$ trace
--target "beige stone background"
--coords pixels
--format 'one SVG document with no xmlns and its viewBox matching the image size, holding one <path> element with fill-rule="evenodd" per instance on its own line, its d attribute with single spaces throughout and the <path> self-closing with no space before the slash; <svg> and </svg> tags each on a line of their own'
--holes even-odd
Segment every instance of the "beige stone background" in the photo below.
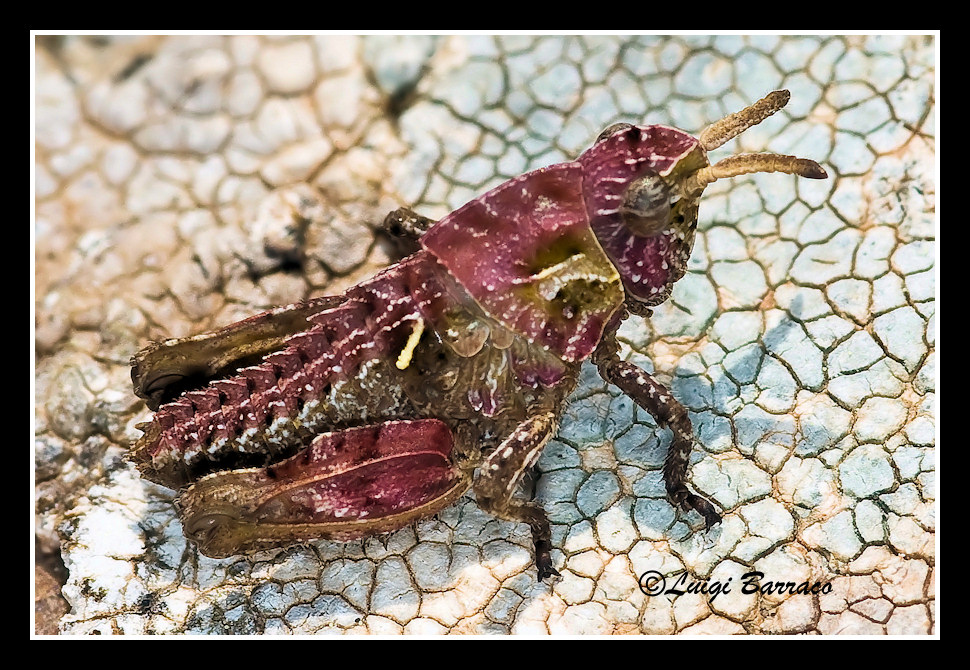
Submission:
<svg viewBox="0 0 970 670">
<path fill-rule="evenodd" d="M 935 342 L 935 85 L 938 36 L 643 36 L 183 36 L 37 37 L 35 53 L 34 390 L 35 585 L 38 633 L 375 634 L 935 634 L 936 367 Z M 589 367 L 556 439 L 543 454 L 536 491 L 554 523 L 554 558 L 563 578 L 553 585 L 536 584 L 527 530 L 486 516 L 469 496 L 437 517 L 380 538 L 345 544 L 325 542 L 222 560 L 203 558 L 182 537 L 169 490 L 141 481 L 122 456 L 148 411 L 131 393 L 128 359 L 150 339 L 187 335 L 305 297 L 337 292 L 393 261 L 395 252 L 373 232 L 388 210 L 404 204 L 438 217 L 512 175 L 578 155 L 605 126 L 618 120 L 668 123 L 692 132 L 780 87 L 792 90 L 790 106 L 714 155 L 763 150 L 802 155 L 822 162 L 832 178 L 812 183 L 777 174 L 740 178 L 708 188 L 689 274 L 648 324 L 632 318 L 623 328 L 626 355 L 664 379 L 691 412 L 698 437 L 690 481 L 726 512 L 722 526 L 705 534 L 698 517 L 675 512 L 664 497 L 659 468 L 668 436 Z M 646 572 L 729 586 L 730 593 L 647 596 L 637 584 Z M 768 581 L 829 583 L 821 595 L 742 594 L 741 574 L 760 570 Z"/>
</svg>

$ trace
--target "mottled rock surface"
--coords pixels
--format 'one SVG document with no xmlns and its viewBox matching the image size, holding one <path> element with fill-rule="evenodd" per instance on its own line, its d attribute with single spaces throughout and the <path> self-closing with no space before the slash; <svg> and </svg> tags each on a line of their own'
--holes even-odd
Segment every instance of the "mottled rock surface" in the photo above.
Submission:
<svg viewBox="0 0 970 670">
<path fill-rule="evenodd" d="M 921 635 L 934 632 L 936 368 L 935 337 L 935 40 L 925 36 L 853 37 L 386 37 L 39 37 L 36 50 L 35 411 L 36 530 L 40 549 L 60 551 L 67 571 L 61 633 L 684 634 L 792 633 Z M 707 191 L 689 272 L 648 324 L 633 317 L 621 330 L 627 357 L 662 377 L 691 412 L 699 440 L 691 473 L 692 484 L 724 509 L 724 523 L 705 533 L 698 517 L 676 512 L 665 499 L 659 469 L 668 435 L 589 368 L 541 462 L 536 495 L 550 513 L 560 582 L 536 584 L 528 530 L 482 514 L 469 496 L 434 519 L 383 537 L 345 544 L 326 542 L 222 560 L 204 558 L 183 540 L 169 490 L 144 482 L 121 456 L 149 411 L 131 394 L 128 359 L 149 340 L 195 333 L 298 298 L 338 292 L 394 260 L 393 250 L 373 232 L 388 210 L 405 204 L 435 218 L 522 171 L 577 156 L 610 122 L 662 122 L 693 132 L 779 87 L 792 90 L 789 107 L 712 155 L 764 150 L 816 158 L 832 177 L 820 183 L 767 174 L 718 182 Z M 637 582 L 646 572 L 731 588 L 719 594 L 645 595 Z M 754 569 L 770 581 L 829 584 L 822 594 L 742 594 L 742 576 Z"/>
</svg>

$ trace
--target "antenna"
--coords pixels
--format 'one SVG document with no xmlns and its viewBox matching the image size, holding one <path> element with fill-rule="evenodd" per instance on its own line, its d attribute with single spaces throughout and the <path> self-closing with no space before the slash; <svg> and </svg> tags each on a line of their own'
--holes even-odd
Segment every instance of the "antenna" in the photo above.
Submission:
<svg viewBox="0 0 970 670">
<path fill-rule="evenodd" d="M 742 110 L 732 114 L 710 125 L 700 134 L 699 139 L 701 145 L 707 152 L 719 147 L 751 127 L 758 124 L 784 107 L 790 101 L 790 92 L 786 90 L 778 90 L 770 93 L 765 97 Z"/>
<path fill-rule="evenodd" d="M 688 192 L 701 191 L 714 180 L 759 172 L 780 172 L 813 179 L 827 179 L 827 172 L 813 160 L 784 155 L 765 153 L 754 154 L 741 154 L 725 158 L 712 165 L 700 169 L 690 177 L 687 187 Z M 790 92 L 786 90 L 774 91 L 755 103 L 708 126 L 699 136 L 699 144 L 707 151 L 715 149 L 767 118 L 784 107 L 790 99 Z"/>
</svg>

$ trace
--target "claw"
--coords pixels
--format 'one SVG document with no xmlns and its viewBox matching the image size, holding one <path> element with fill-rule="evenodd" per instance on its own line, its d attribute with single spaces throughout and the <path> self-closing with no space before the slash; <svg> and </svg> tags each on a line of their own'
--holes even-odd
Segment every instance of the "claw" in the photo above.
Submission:
<svg viewBox="0 0 970 670">
<path fill-rule="evenodd" d="M 685 500 L 683 506 L 686 509 L 692 509 L 698 512 L 705 520 L 705 524 L 706 530 L 710 530 L 715 525 L 721 522 L 722 518 L 711 503 L 703 497 L 693 494 L 689 494 Z"/>
<path fill-rule="evenodd" d="M 539 565 L 537 568 L 537 577 L 539 582 L 542 582 L 551 577 L 559 577 L 560 573 L 550 565 L 548 566 L 543 566 Z"/>
</svg>

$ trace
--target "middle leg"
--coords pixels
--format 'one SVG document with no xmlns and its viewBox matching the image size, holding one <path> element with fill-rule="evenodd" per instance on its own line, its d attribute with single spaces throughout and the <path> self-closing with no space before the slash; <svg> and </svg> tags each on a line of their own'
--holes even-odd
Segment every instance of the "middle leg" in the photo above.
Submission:
<svg viewBox="0 0 970 670">
<path fill-rule="evenodd" d="M 411 209 L 402 207 L 392 211 L 386 216 L 383 222 L 383 227 L 387 232 L 396 237 L 408 237 L 416 240 L 422 236 L 436 221 L 418 214 Z"/>
<path fill-rule="evenodd" d="M 551 550 L 552 546 L 550 525 L 545 512 L 538 504 L 515 499 L 514 495 L 523 479 L 538 459 L 545 444 L 555 431 L 557 423 L 554 413 L 548 412 L 531 417 L 522 422 L 484 461 L 474 485 L 477 502 L 482 509 L 502 519 L 528 524 L 531 530 L 535 549 L 535 558 L 539 581 L 559 573 L 552 566 Z"/>
</svg>

